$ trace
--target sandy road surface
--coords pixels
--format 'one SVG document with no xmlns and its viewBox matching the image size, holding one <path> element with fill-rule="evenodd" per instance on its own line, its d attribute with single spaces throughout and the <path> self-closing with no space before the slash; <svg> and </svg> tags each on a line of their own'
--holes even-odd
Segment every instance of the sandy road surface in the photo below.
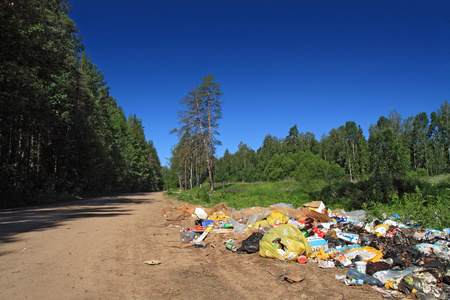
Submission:
<svg viewBox="0 0 450 300">
<path fill-rule="evenodd" d="M 162 193 L 144 193 L 112 197 L 94 198 L 46 206 L 0 212 L 0 299 L 209 299 L 381 299 L 382 297 L 367 286 L 359 287 L 348 287 L 333 278 L 335 274 L 345 274 L 345 269 L 322 270 L 312 263 L 301 265 L 297 263 L 283 264 L 270 259 L 261 258 L 258 254 L 238 255 L 218 246 L 206 248 L 180 248 L 179 232 L 181 227 L 193 227 L 193 220 L 167 222 L 161 214 L 160 210 L 178 205 L 175 201 L 164 198 Z M 284 271 L 293 272 L 306 278 L 303 282 L 290 284 L 277 278 Z M 161 265 L 145 265 L 146 260 L 160 260 Z"/>
</svg>

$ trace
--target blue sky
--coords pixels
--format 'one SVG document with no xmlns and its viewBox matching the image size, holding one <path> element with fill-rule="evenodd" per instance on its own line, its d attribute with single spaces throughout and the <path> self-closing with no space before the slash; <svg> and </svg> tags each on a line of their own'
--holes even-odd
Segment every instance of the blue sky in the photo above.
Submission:
<svg viewBox="0 0 450 300">
<path fill-rule="evenodd" d="M 430 113 L 437 110 L 445 100 L 450 100 L 450 1 L 444 0 L 397 1 L 387 0 L 367 1 L 325 0 L 157 0 L 126 1 L 110 0 L 71 0 L 72 11 L 69 15 L 77 25 L 88 54 L 105 76 L 111 94 L 124 109 L 126 115 L 135 114 L 142 119 L 147 139 L 153 140 L 162 164 L 166 164 L 172 147 L 178 142 L 177 136 L 168 133 L 178 125 L 177 112 L 183 109 L 179 102 L 205 75 L 214 74 L 223 91 L 223 116 L 219 128 L 221 144 L 216 154 L 220 158 L 227 148 L 234 154 L 241 140 L 256 151 L 268 133 L 281 139 L 287 135 L 290 128 L 296 124 L 300 132 L 313 132 L 318 140 L 332 129 L 353 121 L 360 125 L 368 138 L 368 126 L 395 109 L 404 118 L 423 112 Z"/>
</svg>

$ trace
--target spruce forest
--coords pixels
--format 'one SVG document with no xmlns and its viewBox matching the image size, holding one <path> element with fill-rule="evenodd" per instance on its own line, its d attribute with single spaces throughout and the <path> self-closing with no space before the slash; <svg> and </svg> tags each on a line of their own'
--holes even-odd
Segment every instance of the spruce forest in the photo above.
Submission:
<svg viewBox="0 0 450 300">
<path fill-rule="evenodd" d="M 126 117 L 123 110 L 109 93 L 109 89 L 103 75 L 83 49 L 82 39 L 74 23 L 68 16 L 70 9 L 68 1 L 43 0 L 39 1 L 0 1 L 0 8 L 0 103 L 0 208 L 46 203 L 72 195 L 160 190 L 163 185 L 160 162 L 152 142 L 145 137 L 141 120 L 135 114 Z"/>
</svg>

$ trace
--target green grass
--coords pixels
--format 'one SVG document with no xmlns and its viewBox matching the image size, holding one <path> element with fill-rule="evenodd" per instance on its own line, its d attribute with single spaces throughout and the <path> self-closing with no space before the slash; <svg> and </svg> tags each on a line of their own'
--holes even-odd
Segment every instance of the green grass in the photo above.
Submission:
<svg viewBox="0 0 450 300">
<path fill-rule="evenodd" d="M 430 184 L 434 186 L 449 186 L 450 184 L 450 174 L 443 174 L 441 175 L 432 176 L 420 177 L 419 179 Z"/>
<path fill-rule="evenodd" d="M 194 204 L 203 205 L 209 207 L 225 201 L 229 207 L 236 208 L 243 208 L 257 206 L 267 207 L 273 204 L 282 203 L 287 203 L 292 204 L 296 208 L 311 200 L 309 194 L 302 189 L 302 184 L 294 181 L 283 181 L 279 182 L 245 183 L 224 185 L 216 184 L 214 193 L 209 191 L 209 185 L 205 185 L 202 189 L 198 187 L 177 194 L 169 191 L 167 195 L 174 196 L 180 200 Z"/>
<path fill-rule="evenodd" d="M 314 199 L 315 192 L 319 191 L 325 186 L 325 182 L 316 180 L 317 181 L 300 182 L 290 181 L 255 183 L 244 183 L 224 185 L 216 184 L 216 190 L 211 193 L 208 185 L 203 185 L 203 189 L 198 187 L 179 193 L 168 192 L 168 195 L 178 198 L 179 200 L 206 207 L 210 207 L 222 202 L 226 202 L 228 207 L 239 209 L 256 206 L 265 207 L 282 202 L 291 204 L 296 208 L 300 207 L 305 203 L 316 200 L 322 200 L 329 203 L 331 209 L 344 208 L 348 211 L 353 210 L 349 206 L 349 199 L 344 198 L 338 199 L 331 203 L 325 199 Z M 441 230 L 450 227 L 450 215 L 447 210 L 450 205 L 450 190 L 449 186 L 450 174 L 428 177 L 421 179 L 439 188 L 435 194 L 426 194 L 418 189 L 413 193 L 404 194 L 401 198 L 394 194 L 391 201 L 384 204 L 370 201 L 362 206 L 368 214 L 370 221 L 376 217 L 384 220 L 384 216 L 389 216 L 396 213 L 402 216 L 401 221 L 414 221 L 423 227 Z"/>
</svg>

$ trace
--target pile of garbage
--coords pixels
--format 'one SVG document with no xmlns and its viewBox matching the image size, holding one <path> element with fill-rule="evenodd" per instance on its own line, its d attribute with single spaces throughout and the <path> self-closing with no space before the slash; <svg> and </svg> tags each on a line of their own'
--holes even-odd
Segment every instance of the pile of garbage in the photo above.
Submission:
<svg viewBox="0 0 450 300">
<path fill-rule="evenodd" d="M 294 209 L 291 204 L 280 203 L 267 207 L 255 207 L 238 210 L 227 207 L 224 202 L 208 209 L 188 204 L 170 210 L 161 212 L 170 222 L 195 217 L 195 227 L 181 230 L 180 237 L 185 246 L 205 247 L 221 245 L 225 249 L 238 253 L 258 253 L 262 257 L 274 259 L 284 262 L 317 263 L 319 268 L 348 268 L 347 274 L 342 276 L 335 275 L 337 279 L 348 285 L 358 285 L 369 284 L 386 298 L 423 299 L 448 299 L 450 292 L 450 229 L 446 228 L 442 231 L 422 228 L 410 223 L 405 224 L 398 221 L 400 216 L 395 215 L 385 220 L 373 220 L 368 222 L 364 211 L 346 212 L 342 210 L 329 211 L 320 200 L 303 205 L 300 209 Z"/>
</svg>

